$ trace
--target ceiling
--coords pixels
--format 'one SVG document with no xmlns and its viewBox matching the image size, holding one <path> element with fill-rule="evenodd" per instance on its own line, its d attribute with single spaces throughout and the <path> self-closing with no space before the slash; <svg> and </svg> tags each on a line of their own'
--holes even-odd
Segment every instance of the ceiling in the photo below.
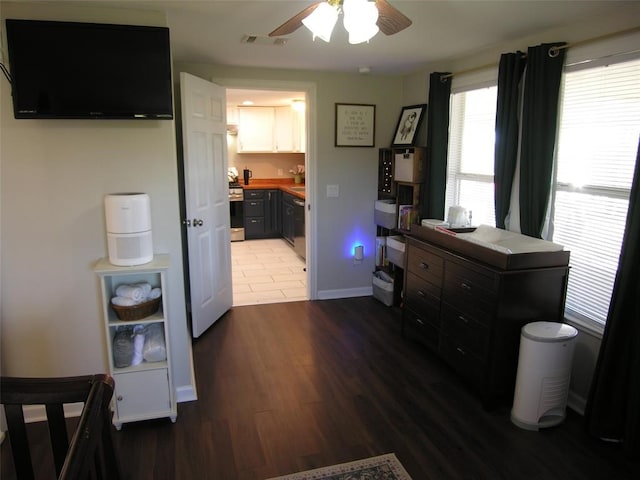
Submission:
<svg viewBox="0 0 640 480">
<path fill-rule="evenodd" d="M 204 63 L 249 67 L 355 72 L 361 67 L 369 68 L 372 74 L 405 74 L 419 69 L 430 63 L 463 56 L 542 31 L 561 27 L 584 18 L 602 16 L 623 4 L 635 3 L 610 0 L 570 0 L 566 1 L 532 0 L 388 0 L 391 4 L 414 22 L 410 27 L 394 35 L 387 36 L 380 32 L 368 43 L 350 46 L 340 18 L 335 28 L 330 44 L 318 39 L 314 41 L 305 26 L 284 37 L 283 45 L 276 45 L 268 33 L 317 0 L 230 0 L 226 1 L 214 0 L 76 0 L 63 2 L 76 8 L 84 6 L 103 6 L 165 12 L 170 29 L 174 61 Z M 249 44 L 242 41 L 247 35 L 258 37 L 254 43 Z"/>
<path fill-rule="evenodd" d="M 310 32 L 304 26 L 286 37 L 283 45 L 276 46 L 268 33 L 317 0 L 260 0 L 256 1 L 184 0 L 176 1 L 154 0 L 114 0 L 103 2 L 81 0 L 72 3 L 103 3 L 119 7 L 160 10 L 165 11 L 170 29 L 174 60 L 180 62 L 198 62 L 240 66 L 350 72 L 357 72 L 359 67 L 369 67 L 372 74 L 406 74 L 439 60 L 463 56 L 504 42 L 521 38 L 534 33 L 567 25 L 586 17 L 593 17 L 610 12 L 623 2 L 608 0 L 570 0 L 566 1 L 530 0 L 408 0 L 389 0 L 390 3 L 414 22 L 410 27 L 394 35 L 387 36 L 380 32 L 368 44 L 350 45 L 340 19 L 336 25 L 330 44 L 318 39 L 314 41 Z M 241 43 L 245 35 L 258 36 L 254 44 Z"/>
</svg>

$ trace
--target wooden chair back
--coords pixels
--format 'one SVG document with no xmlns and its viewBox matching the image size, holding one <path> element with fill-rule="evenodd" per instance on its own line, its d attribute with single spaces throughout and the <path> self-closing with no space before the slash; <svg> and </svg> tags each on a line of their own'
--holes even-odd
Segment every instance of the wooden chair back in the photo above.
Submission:
<svg viewBox="0 0 640 480">
<path fill-rule="evenodd" d="M 24 378 L 0 377 L 0 402 L 4 405 L 7 422 L 8 432 L 17 478 L 21 480 L 35 480 L 34 471 L 23 410 L 23 405 L 44 405 L 47 417 L 47 423 L 57 479 L 70 480 L 82 479 L 111 480 L 118 480 L 120 476 L 111 435 L 111 420 L 110 401 L 113 394 L 114 384 L 113 378 L 105 374 L 98 374 L 76 377 L 52 378 Z M 64 404 L 84 403 L 78 424 L 69 444 L 66 422 L 64 416 Z"/>
</svg>

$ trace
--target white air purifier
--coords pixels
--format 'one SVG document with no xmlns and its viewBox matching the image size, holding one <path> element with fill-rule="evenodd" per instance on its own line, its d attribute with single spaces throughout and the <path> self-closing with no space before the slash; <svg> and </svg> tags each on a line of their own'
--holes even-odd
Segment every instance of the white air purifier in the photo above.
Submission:
<svg viewBox="0 0 640 480">
<path fill-rule="evenodd" d="M 104 200 L 109 260 L 111 264 L 118 266 L 129 266 L 140 265 L 151 262 L 153 258 L 153 252 L 150 205 L 149 195 L 142 193 L 116 193 L 106 195 Z"/>
</svg>

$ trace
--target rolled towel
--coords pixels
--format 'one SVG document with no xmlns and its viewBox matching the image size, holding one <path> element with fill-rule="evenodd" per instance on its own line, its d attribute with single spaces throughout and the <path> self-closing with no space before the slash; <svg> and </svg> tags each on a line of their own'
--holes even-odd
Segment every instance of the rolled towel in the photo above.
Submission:
<svg viewBox="0 0 640 480">
<path fill-rule="evenodd" d="M 151 299 L 156 299 L 160 297 L 162 292 L 160 288 L 152 288 L 150 292 L 148 297 L 151 301 Z"/>
<path fill-rule="evenodd" d="M 143 293 L 145 298 L 148 298 L 150 293 L 152 289 L 152 287 L 149 283 L 145 282 L 144 282 L 133 285 L 133 286 L 142 288 L 143 289 Z"/>
<path fill-rule="evenodd" d="M 143 350 L 145 339 L 144 327 L 138 324 L 134 329 L 133 354 L 131 364 L 132 366 L 139 365 L 143 360 Z"/>
<path fill-rule="evenodd" d="M 126 297 L 116 296 L 111 299 L 112 304 L 119 306 L 131 306 L 135 305 L 139 303 L 131 298 Z"/>
<path fill-rule="evenodd" d="M 131 298 L 137 302 L 142 302 L 146 297 L 143 288 L 133 285 L 121 285 L 115 289 L 116 296 L 123 297 Z"/>
<path fill-rule="evenodd" d="M 162 323 L 154 323 L 147 326 L 145 333 L 145 338 L 143 350 L 143 357 L 146 362 L 157 362 L 166 360 L 166 347 L 164 335 L 164 329 Z"/>
<path fill-rule="evenodd" d="M 121 329 L 118 329 L 114 335 L 112 344 L 114 365 L 117 368 L 129 367 L 132 361 L 134 348 L 132 336 L 132 330 L 129 328 L 125 328 Z"/>
</svg>

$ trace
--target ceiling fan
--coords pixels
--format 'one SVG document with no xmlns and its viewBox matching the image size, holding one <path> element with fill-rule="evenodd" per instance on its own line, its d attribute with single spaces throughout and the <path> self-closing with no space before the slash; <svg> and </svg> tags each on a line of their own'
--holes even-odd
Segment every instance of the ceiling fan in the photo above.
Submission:
<svg viewBox="0 0 640 480">
<path fill-rule="evenodd" d="M 376 23 L 380 31 L 387 35 L 392 35 L 405 29 L 411 25 L 412 21 L 385 0 L 375 0 L 375 5 L 378 15 Z M 317 9 L 321 4 L 327 4 L 336 9 L 344 4 L 343 0 L 326 0 L 311 5 L 292 17 L 269 34 L 270 37 L 281 36 L 291 34 L 303 25 L 303 21 Z"/>
</svg>

